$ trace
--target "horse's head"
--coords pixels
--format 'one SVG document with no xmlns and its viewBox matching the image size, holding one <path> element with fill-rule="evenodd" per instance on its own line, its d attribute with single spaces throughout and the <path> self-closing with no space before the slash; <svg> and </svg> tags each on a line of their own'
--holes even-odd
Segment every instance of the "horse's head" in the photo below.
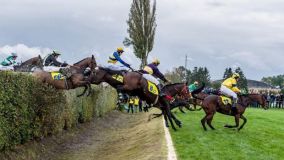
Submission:
<svg viewBox="0 0 284 160">
<path fill-rule="evenodd" d="M 162 90 L 164 92 L 171 95 L 171 96 L 175 96 L 177 95 L 183 99 L 188 99 L 189 97 L 189 90 L 187 85 L 185 84 L 187 83 L 177 83 L 173 84 L 170 84 L 165 86 Z"/>
<path fill-rule="evenodd" d="M 93 71 L 97 65 L 96 61 L 94 57 L 94 55 L 91 56 L 93 57 L 89 57 L 82 60 L 74 64 L 74 66 L 76 66 L 82 69 L 84 69 L 89 68 Z"/>
<path fill-rule="evenodd" d="M 43 60 L 41 56 L 39 55 L 37 58 L 35 65 L 42 69 L 43 67 Z"/>
<path fill-rule="evenodd" d="M 269 108 L 268 107 L 266 97 L 262 94 L 249 94 L 248 96 L 250 100 L 256 102 L 264 108 L 265 110 Z"/>
</svg>

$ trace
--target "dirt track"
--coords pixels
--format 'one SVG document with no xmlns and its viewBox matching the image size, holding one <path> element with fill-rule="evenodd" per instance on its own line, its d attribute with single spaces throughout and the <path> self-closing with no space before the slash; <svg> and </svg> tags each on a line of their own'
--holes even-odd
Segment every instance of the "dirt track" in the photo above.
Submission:
<svg viewBox="0 0 284 160">
<path fill-rule="evenodd" d="M 73 160 L 131 160 L 135 159 L 142 160 L 147 160 L 151 159 L 156 160 L 163 159 L 167 159 L 167 149 L 162 120 L 160 117 L 149 122 L 147 120 L 149 113 L 128 114 L 115 111 L 113 111 L 102 118 L 95 119 L 93 122 L 85 124 L 81 124 L 79 128 L 72 131 L 68 131 L 56 137 L 50 137 L 39 143 L 34 142 L 26 145 L 25 147 L 32 148 L 37 148 L 40 152 L 37 151 L 37 156 L 28 156 L 28 159 Z M 18 154 L 16 159 L 26 159 L 25 153 L 20 153 L 20 157 Z M 21 148 L 26 152 L 28 150 Z M 156 109 L 154 112 L 159 113 Z"/>
</svg>

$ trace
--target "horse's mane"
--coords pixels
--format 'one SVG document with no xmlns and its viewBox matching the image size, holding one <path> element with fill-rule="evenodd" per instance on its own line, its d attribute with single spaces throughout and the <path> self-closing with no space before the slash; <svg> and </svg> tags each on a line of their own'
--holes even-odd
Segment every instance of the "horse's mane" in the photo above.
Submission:
<svg viewBox="0 0 284 160">
<path fill-rule="evenodd" d="M 88 56 L 87 58 L 85 58 L 80 61 L 76 63 L 73 64 L 76 65 L 89 58 Z"/>
<path fill-rule="evenodd" d="M 171 83 L 173 84 L 168 84 L 163 87 L 162 90 L 162 91 L 170 87 L 177 85 L 183 85 L 184 84 L 185 86 L 185 83 Z"/>
<path fill-rule="evenodd" d="M 186 83 L 170 83 L 172 84 L 168 84 L 163 87 L 170 87 L 176 85 L 181 85 Z"/>
</svg>

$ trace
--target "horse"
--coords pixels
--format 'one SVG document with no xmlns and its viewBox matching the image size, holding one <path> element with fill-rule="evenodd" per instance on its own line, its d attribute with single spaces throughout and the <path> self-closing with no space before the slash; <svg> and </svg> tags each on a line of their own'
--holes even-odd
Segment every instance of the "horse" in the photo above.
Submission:
<svg viewBox="0 0 284 160">
<path fill-rule="evenodd" d="M 84 95 L 88 88 L 90 90 L 91 88 L 91 84 L 87 77 L 85 79 L 84 70 L 88 67 L 93 71 L 97 64 L 96 63 L 94 56 L 91 57 L 87 58 L 86 58 L 82 60 L 70 67 L 70 70 L 72 73 L 71 77 L 67 79 L 68 78 L 57 80 L 56 80 L 52 77 L 51 73 L 41 70 L 37 70 L 33 73 L 33 77 L 34 76 L 40 80 L 41 82 L 49 84 L 53 86 L 57 89 L 64 89 L 68 90 L 70 89 L 74 89 L 78 87 L 85 87 L 85 88 L 82 94 L 78 95 L 78 97 Z M 90 91 L 89 92 L 90 95 Z"/>
<path fill-rule="evenodd" d="M 171 84 L 167 85 L 162 88 L 161 92 L 168 96 L 173 97 L 177 96 L 181 98 L 183 100 L 176 101 L 176 100 L 169 104 L 170 106 L 170 110 L 171 110 L 181 105 L 187 105 L 188 103 L 188 98 L 190 94 L 189 91 L 188 87 L 188 83 L 174 83 L 176 84 Z M 181 127 L 181 123 L 175 116 L 175 115 L 170 112 L 173 119 L 178 126 Z M 155 118 L 160 116 L 164 113 L 161 114 L 152 114 L 156 116 L 154 117 L 152 118 Z M 168 128 L 168 123 L 166 118 L 165 121 L 166 125 Z M 204 83 L 203 85 L 199 88 L 204 88 Z M 151 115 L 150 115 L 148 120 L 152 119 L 151 118 Z"/>
<path fill-rule="evenodd" d="M 24 62 L 19 65 L 14 66 L 14 71 L 25 72 L 31 72 L 34 67 L 37 67 L 41 69 L 43 68 L 43 60 L 40 55 L 37 57 L 35 57 L 28 60 Z"/>
<path fill-rule="evenodd" d="M 159 93 L 154 93 L 149 91 L 148 85 L 150 85 L 148 81 L 142 76 L 144 75 L 137 71 L 123 73 L 119 71 L 113 71 L 101 67 L 97 67 L 94 71 L 90 79 L 92 84 L 100 84 L 101 82 L 105 82 L 109 84 L 120 92 L 126 93 L 130 95 L 131 96 L 138 96 L 141 100 L 146 101 L 147 104 L 152 104 L 152 105 L 161 109 L 165 119 L 167 127 L 169 126 L 167 120 L 169 120 L 173 129 L 176 130 L 172 120 L 172 116 L 169 105 L 168 100 L 166 96 L 159 96 Z M 182 124 L 177 121 L 176 122 L 181 125 Z"/>
<path fill-rule="evenodd" d="M 247 120 L 243 115 L 246 109 L 252 102 L 256 102 L 260 104 L 264 109 L 268 109 L 267 104 L 267 102 L 264 95 L 260 94 L 248 94 L 238 95 L 238 99 L 239 99 L 236 106 L 237 107 L 236 111 L 232 111 L 231 106 L 230 104 L 225 105 L 222 101 L 221 97 L 217 95 L 210 95 L 204 98 L 197 97 L 195 94 L 198 93 L 198 89 L 192 92 L 193 97 L 194 97 L 203 101 L 202 103 L 202 107 L 206 115 L 201 119 L 201 123 L 205 132 L 207 129 L 205 123 L 213 130 L 215 130 L 211 123 L 216 112 L 227 115 L 236 117 L 235 118 L 235 125 L 226 125 L 223 127 L 230 128 L 238 128 L 239 132 L 244 126 L 247 122 Z M 244 121 L 240 127 L 239 126 L 239 120 L 240 118 Z"/>
<path fill-rule="evenodd" d="M 183 108 L 185 108 L 190 111 L 200 111 L 202 108 L 197 109 L 197 106 L 201 106 L 202 105 L 202 101 L 198 99 L 194 98 L 191 95 L 190 98 L 187 100 L 184 99 L 180 97 L 176 97 L 176 98 L 172 105 L 171 104 L 171 109 L 173 109 L 177 107 L 178 107 L 181 112 L 184 113 Z M 201 92 L 197 94 L 196 95 L 201 98 L 205 98 L 205 97 L 209 96 L 209 94 L 202 92 Z M 194 109 L 190 108 L 190 105 L 193 105 Z"/>
</svg>

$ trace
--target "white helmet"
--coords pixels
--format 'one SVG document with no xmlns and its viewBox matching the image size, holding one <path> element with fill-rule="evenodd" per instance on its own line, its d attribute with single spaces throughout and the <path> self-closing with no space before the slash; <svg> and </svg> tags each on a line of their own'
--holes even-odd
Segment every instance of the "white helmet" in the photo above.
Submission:
<svg viewBox="0 0 284 160">
<path fill-rule="evenodd" d="M 17 53 L 14 52 L 10 54 L 14 57 L 17 57 L 18 56 Z"/>
</svg>

